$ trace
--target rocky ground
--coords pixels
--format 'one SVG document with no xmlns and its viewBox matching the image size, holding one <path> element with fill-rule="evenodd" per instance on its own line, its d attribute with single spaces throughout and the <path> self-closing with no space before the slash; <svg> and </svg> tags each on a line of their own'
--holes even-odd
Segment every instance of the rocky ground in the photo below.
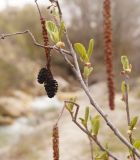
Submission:
<svg viewBox="0 0 140 160">
<path fill-rule="evenodd" d="M 77 90 L 74 92 L 69 92 L 63 91 L 67 84 L 66 82 L 64 87 L 62 87 L 58 94 L 55 98 L 51 100 L 44 96 L 34 97 L 30 95 L 20 91 L 15 91 L 11 97 L 0 97 L 0 114 L 1 112 L 0 121 L 1 126 L 0 129 L 0 159 L 3 160 L 52 160 L 52 145 L 51 140 L 52 128 L 56 121 L 59 113 L 63 106 L 63 101 L 68 98 L 76 95 L 78 99 L 78 103 L 80 106 L 79 117 L 82 116 L 86 105 L 90 105 L 88 99 L 83 91 Z M 60 135 L 60 159 L 67 160 L 85 160 L 90 159 L 90 151 L 88 139 L 86 135 L 79 130 L 72 122 L 69 113 L 65 110 L 59 125 Z M 111 120 L 121 131 L 125 136 L 127 131 L 126 122 L 125 106 L 121 99 L 121 94 L 116 95 L 116 111 L 110 111 L 108 107 L 107 100 L 107 91 L 105 83 L 98 83 L 89 87 L 92 95 L 102 108 L 108 115 Z M 99 138 L 104 145 L 108 142 L 109 149 L 121 158 L 126 157 L 127 150 L 113 134 L 105 124 L 103 120 L 101 120 L 101 128 Z M 131 91 L 129 100 L 130 104 L 131 116 L 138 115 L 140 114 L 139 104 L 140 104 L 140 89 L 138 85 Z M 140 129 L 138 129 L 134 132 L 137 139 L 140 138 L 139 133 Z M 97 114 L 93 108 L 92 113 L 93 115 Z M 96 150 L 98 146 L 94 145 L 94 149 Z M 139 80 L 138 82 L 136 84 L 139 84 Z"/>
</svg>

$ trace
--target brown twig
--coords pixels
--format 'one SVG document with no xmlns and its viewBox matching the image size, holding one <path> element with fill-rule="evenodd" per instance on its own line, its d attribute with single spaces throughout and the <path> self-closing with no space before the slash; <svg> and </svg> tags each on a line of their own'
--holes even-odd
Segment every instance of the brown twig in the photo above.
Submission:
<svg viewBox="0 0 140 160">
<path fill-rule="evenodd" d="M 66 39 L 68 43 L 69 48 L 73 58 L 76 71 L 75 73 L 75 70 L 73 70 L 83 89 L 88 97 L 91 104 L 97 111 L 102 117 L 105 121 L 106 123 L 114 133 L 119 140 L 131 150 L 136 154 L 139 159 L 140 157 L 140 152 L 130 143 L 129 142 L 121 133 L 108 118 L 107 115 L 96 102 L 93 97 L 92 97 L 90 92 L 88 88 L 83 80 L 80 70 L 78 62 L 76 55 L 76 54 L 71 43 L 67 32 L 65 32 Z M 70 63 L 68 62 L 67 62 L 68 64 Z"/>
<path fill-rule="evenodd" d="M 76 113 L 70 112 L 70 114 L 72 118 L 72 120 L 82 131 L 96 143 L 101 150 L 106 152 L 109 156 L 115 160 L 120 160 L 112 154 L 112 153 L 102 146 L 98 139 L 96 139 L 98 138 L 92 135 L 91 134 L 88 130 L 86 127 L 86 129 L 82 127 L 80 123 L 78 123 L 77 118 L 80 106 L 76 103 L 69 101 L 64 101 L 65 105 L 68 103 L 71 103 L 75 105 L 76 107 L 76 111 L 74 112 Z"/>
<path fill-rule="evenodd" d="M 10 33 L 6 34 L 5 32 L 5 34 L 1 34 L 0 37 L 0 39 L 4 40 L 5 38 L 15 36 L 27 34 L 30 36 L 34 44 L 35 45 L 39 47 L 43 48 L 56 49 L 54 50 L 59 51 L 60 50 L 57 46 L 53 45 L 55 46 L 46 45 L 48 46 L 44 45 L 43 45 L 39 43 L 38 43 L 34 36 L 30 30 L 26 30 L 24 31 L 12 33 L 8 34 Z M 61 48 L 61 53 L 62 51 L 63 53 L 68 55 L 71 56 L 72 56 L 70 52 L 66 50 L 62 49 Z"/>
<path fill-rule="evenodd" d="M 124 73 L 123 76 L 124 76 L 125 88 L 125 95 L 124 100 L 126 107 L 127 120 L 128 126 L 129 128 L 131 121 L 130 115 L 129 104 L 129 95 L 128 90 L 129 82 L 128 84 L 129 75 L 126 73 Z M 130 134 L 129 132 L 129 140 L 132 145 L 133 145 L 133 139 L 132 130 Z M 132 150 L 132 156 L 131 154 L 132 160 L 136 160 L 135 154 Z"/>
<path fill-rule="evenodd" d="M 60 113 L 56 122 L 56 126 L 58 124 L 64 112 L 65 107 L 64 105 Z"/>
</svg>

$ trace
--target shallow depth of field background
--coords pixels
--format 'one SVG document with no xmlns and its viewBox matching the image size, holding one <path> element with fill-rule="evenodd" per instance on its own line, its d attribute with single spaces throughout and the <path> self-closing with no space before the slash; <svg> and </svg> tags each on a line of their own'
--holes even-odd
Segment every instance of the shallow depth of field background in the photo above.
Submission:
<svg viewBox="0 0 140 160">
<path fill-rule="evenodd" d="M 39 69 L 45 65 L 44 56 L 44 50 L 34 45 L 31 39 L 28 35 L 21 35 L 0 40 L 0 160 L 52 160 L 51 137 L 51 129 L 57 118 L 60 111 L 63 106 L 63 101 L 72 96 L 76 96 L 81 107 L 80 111 L 81 117 L 85 106 L 89 105 L 88 100 L 84 93 L 81 89 L 72 71 L 64 61 L 62 57 L 53 51 L 52 58 L 52 66 L 53 72 L 59 84 L 59 90 L 57 96 L 52 99 L 48 99 L 44 90 L 43 86 L 39 85 L 36 79 Z M 132 117 L 140 114 L 140 38 L 140 0 L 123 0 L 112 1 L 113 29 L 113 37 L 115 81 L 117 94 L 116 95 L 116 110 L 112 112 L 108 110 L 106 81 L 104 61 L 103 42 L 102 7 L 102 0 L 61 0 L 60 2 L 62 9 L 64 19 L 68 28 L 69 35 L 72 43 L 81 42 L 87 46 L 90 38 L 94 38 L 95 44 L 92 61 L 95 70 L 89 80 L 91 93 L 96 100 L 103 108 L 107 112 L 111 119 L 123 134 L 127 136 L 125 106 L 121 99 L 120 86 L 122 79 L 120 73 L 121 69 L 120 56 L 124 54 L 128 56 L 133 67 L 132 74 L 130 78 L 130 108 Z M 32 32 L 39 43 L 42 43 L 41 26 L 39 20 L 39 16 L 35 5 L 34 0 L 0 0 L 0 34 L 5 33 L 11 33 L 28 29 Z M 66 110 L 60 123 L 60 147 L 61 159 L 66 160 L 87 160 L 90 156 L 90 151 L 87 137 L 73 124 L 67 111 Z M 102 120 L 101 130 L 99 138 L 104 144 L 108 144 L 109 148 L 117 155 L 122 158 L 126 157 L 127 149 L 114 137 L 112 132 L 106 126 Z M 43 14 L 49 21 L 51 17 L 47 9 L 49 2 L 46 0 L 38 0 Z M 140 124 L 139 122 L 134 135 L 140 140 Z M 92 114 L 96 114 L 95 109 Z M 93 149 L 97 150 L 96 145 Z"/>
</svg>

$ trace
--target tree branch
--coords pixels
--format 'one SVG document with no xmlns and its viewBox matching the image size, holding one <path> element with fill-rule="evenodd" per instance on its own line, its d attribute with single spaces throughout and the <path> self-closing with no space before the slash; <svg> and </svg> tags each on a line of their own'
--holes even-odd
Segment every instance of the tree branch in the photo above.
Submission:
<svg viewBox="0 0 140 160">
<path fill-rule="evenodd" d="M 54 49 L 58 51 L 59 51 L 59 48 L 58 47 L 54 45 L 55 46 L 52 46 L 48 45 L 50 46 L 45 46 L 39 43 L 38 43 L 33 34 L 30 30 L 26 30 L 24 31 L 12 33 L 8 34 L 10 33 L 6 34 L 2 34 L 0 35 L 0 39 L 4 39 L 3 40 L 8 37 L 16 36 L 26 34 L 28 34 L 31 38 L 34 44 L 35 45 L 39 47 L 44 48 Z M 66 50 L 62 49 L 61 50 L 62 52 L 70 56 L 72 56 L 70 52 Z"/>
<path fill-rule="evenodd" d="M 121 133 L 108 118 L 107 115 L 96 102 L 92 96 L 91 97 L 91 93 L 90 93 L 88 88 L 83 80 L 80 70 L 78 62 L 76 55 L 76 54 L 73 47 L 71 43 L 68 35 L 66 31 L 65 33 L 67 42 L 68 42 L 68 45 L 74 61 L 75 67 L 77 72 L 75 72 L 77 77 L 80 82 L 82 87 L 89 99 L 91 104 L 97 111 L 102 117 L 105 121 L 106 123 L 118 138 L 123 144 L 124 144 L 137 155 L 138 158 L 140 158 L 140 152 L 130 143 L 129 142 Z"/>
<path fill-rule="evenodd" d="M 80 106 L 76 103 L 69 101 L 65 101 L 65 106 L 67 102 L 68 103 L 71 103 L 75 105 L 76 106 L 76 110 L 74 115 L 73 112 L 70 112 L 71 118 L 72 116 L 72 121 L 85 133 L 88 137 L 94 141 L 101 150 L 106 152 L 109 156 L 115 160 L 120 160 L 112 154 L 112 153 L 102 146 L 98 139 L 96 139 L 98 138 L 92 135 L 91 134 L 88 130 L 88 129 L 83 128 L 79 122 L 78 124 L 77 117 Z"/>
</svg>

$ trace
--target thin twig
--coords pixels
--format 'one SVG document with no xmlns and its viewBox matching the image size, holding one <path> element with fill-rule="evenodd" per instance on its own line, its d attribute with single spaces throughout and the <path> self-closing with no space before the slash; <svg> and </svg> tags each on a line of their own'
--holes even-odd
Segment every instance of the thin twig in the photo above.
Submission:
<svg viewBox="0 0 140 160">
<path fill-rule="evenodd" d="M 91 160 L 94 160 L 93 147 L 93 143 L 92 138 L 88 135 L 87 135 L 89 140 L 90 150 L 91 156 Z M 87 129 L 87 131 L 88 131 L 88 130 Z"/>
<path fill-rule="evenodd" d="M 124 74 L 124 78 L 125 86 L 125 99 L 124 99 L 126 107 L 127 120 L 128 126 L 129 128 L 131 121 L 130 115 L 129 104 L 129 99 L 128 90 L 129 82 L 128 84 L 129 74 L 128 76 L 125 72 Z M 129 133 L 129 140 L 132 145 L 133 145 L 133 137 L 132 133 L 133 132 Z M 136 160 L 135 154 L 132 150 L 132 156 L 131 154 L 132 160 Z"/>
<path fill-rule="evenodd" d="M 64 105 L 60 113 L 56 122 L 56 126 L 58 124 L 64 112 L 65 107 Z"/>
<path fill-rule="evenodd" d="M 37 0 L 35 0 L 36 5 L 40 16 L 41 19 L 42 17 L 42 16 L 39 6 L 37 2 Z"/>
<path fill-rule="evenodd" d="M 0 39 L 4 40 L 5 38 L 13 36 L 21 35 L 25 34 L 29 34 L 29 35 L 31 38 L 34 44 L 35 45 L 39 47 L 44 48 L 54 49 L 58 51 L 59 51 L 59 48 L 54 45 L 55 46 L 49 46 L 51 45 L 46 46 L 39 43 L 38 43 L 33 34 L 30 30 L 26 30 L 24 31 L 12 33 L 8 34 L 10 33 L 6 34 L 2 34 L 0 35 Z M 72 56 L 70 52 L 66 50 L 62 49 L 61 48 L 61 52 L 63 52 L 63 53 L 68 55 L 71 56 Z"/>
<path fill-rule="evenodd" d="M 98 139 L 94 136 L 92 135 L 91 134 L 88 130 L 82 127 L 80 123 L 78 123 L 77 118 L 78 112 L 80 107 L 77 103 L 69 101 L 64 101 L 66 106 L 66 103 L 71 103 L 75 105 L 76 106 L 76 110 L 74 115 L 73 112 L 70 112 L 71 117 L 73 122 L 88 136 L 95 142 L 102 151 L 104 151 L 111 157 L 115 160 L 120 160 L 112 154 L 112 153 L 102 146 Z"/>
<path fill-rule="evenodd" d="M 124 144 L 137 155 L 138 158 L 140 158 L 140 152 L 130 143 L 129 142 L 121 133 L 108 118 L 107 115 L 96 102 L 93 97 L 92 97 L 90 92 L 88 88 L 83 80 L 80 70 L 76 54 L 74 50 L 68 35 L 66 31 L 65 33 L 66 39 L 67 40 L 70 51 L 73 57 L 74 62 L 75 66 L 77 72 L 74 72 L 77 74 L 75 74 L 78 79 L 80 82 L 82 87 L 89 99 L 91 104 L 98 112 L 103 118 L 104 119 L 106 123 L 114 133 L 119 140 Z"/>
</svg>

